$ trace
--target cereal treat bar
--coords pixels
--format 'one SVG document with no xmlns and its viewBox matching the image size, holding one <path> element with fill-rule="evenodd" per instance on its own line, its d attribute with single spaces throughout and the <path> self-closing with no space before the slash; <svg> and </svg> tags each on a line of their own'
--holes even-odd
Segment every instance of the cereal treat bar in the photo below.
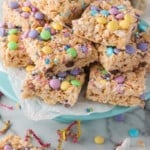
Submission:
<svg viewBox="0 0 150 150">
<path fill-rule="evenodd" d="M 36 96 L 42 98 L 43 101 L 48 104 L 53 105 L 57 103 L 59 103 L 63 104 L 68 107 L 68 106 L 72 106 L 77 102 L 79 94 L 85 79 L 85 75 L 82 69 L 77 68 L 70 71 L 58 73 L 56 76 L 52 76 L 52 73 L 49 71 L 40 71 L 35 69 L 28 73 L 28 74 L 24 83 L 22 94 L 22 96 L 24 99 L 29 98 Z"/>
<path fill-rule="evenodd" d="M 22 39 L 22 32 L 20 28 L 17 28 L 13 26 L 11 27 L 7 26 L 9 25 L 3 24 L 0 29 L 0 43 L 1 51 L 0 49 L 1 58 L 3 62 L 4 65 L 10 67 L 24 67 L 29 64 L 32 64 L 32 62 L 30 58 L 26 52 L 26 48 L 25 50 L 24 45 Z"/>
<path fill-rule="evenodd" d="M 138 9 L 143 10 L 145 9 L 146 5 L 147 2 L 145 2 L 149 0 L 130 0 L 133 6 Z"/>
<path fill-rule="evenodd" d="M 130 71 L 131 71 L 136 68 L 137 68 L 142 65 L 142 66 L 146 66 L 146 65 L 150 66 L 150 31 L 146 31 L 148 32 L 141 32 L 143 33 L 136 32 L 132 37 L 131 42 L 126 45 L 125 49 L 118 49 L 115 47 L 109 46 L 105 46 L 97 44 L 97 48 L 99 53 L 99 61 L 104 67 L 108 72 L 113 72 L 117 70 L 119 70 L 123 72 Z"/>
<path fill-rule="evenodd" d="M 5 0 L 3 4 L 3 20 L 6 22 L 15 24 L 17 26 L 21 26 L 24 31 L 32 27 L 39 25 L 43 25 L 46 20 L 46 18 L 44 14 L 42 13 L 35 7 L 28 1 L 30 0 Z"/>
<path fill-rule="evenodd" d="M 144 104 L 143 100 L 142 99 L 142 95 L 144 91 L 145 87 L 144 86 L 145 79 L 144 81 L 145 71 L 143 68 L 138 68 L 140 69 L 133 72 L 120 73 L 112 74 L 109 73 L 99 65 L 95 65 L 91 67 L 89 83 L 88 84 L 86 96 L 89 99 L 96 102 L 122 106 L 143 106 Z"/>
<path fill-rule="evenodd" d="M 78 67 L 80 68 L 85 66 L 97 60 L 98 60 L 98 55 L 96 50 L 92 44 L 92 43 L 86 40 L 80 38 L 74 35 L 70 29 L 62 26 L 62 25 L 57 22 L 54 22 L 50 25 L 44 25 L 46 26 L 42 28 L 40 27 L 35 29 L 31 29 L 28 33 L 26 38 L 24 40 L 25 46 L 29 55 L 35 64 L 40 68 L 45 68 L 49 69 L 55 74 Z"/>
<path fill-rule="evenodd" d="M 87 39 L 96 43 L 109 46 L 116 46 L 119 48 L 123 48 L 129 41 L 131 37 L 132 33 L 136 28 L 137 27 L 138 13 L 131 5 L 129 1 L 122 0 L 118 0 L 108 1 L 102 0 L 100 1 L 96 1 L 89 6 L 85 11 L 80 19 L 72 21 L 73 25 L 73 30 L 75 34 L 79 36 Z"/>
<path fill-rule="evenodd" d="M 0 140 L 0 150 L 29 150 L 27 149 L 34 150 L 45 150 L 42 148 L 33 146 L 32 144 L 23 140 L 18 136 L 14 135 L 7 135 L 6 137 Z"/>
<path fill-rule="evenodd" d="M 58 20 L 64 23 L 70 24 L 72 20 L 80 17 L 83 11 L 90 3 L 91 2 L 95 0 L 37 0 L 31 0 L 32 4 L 38 7 L 37 8 L 51 19 Z"/>
</svg>

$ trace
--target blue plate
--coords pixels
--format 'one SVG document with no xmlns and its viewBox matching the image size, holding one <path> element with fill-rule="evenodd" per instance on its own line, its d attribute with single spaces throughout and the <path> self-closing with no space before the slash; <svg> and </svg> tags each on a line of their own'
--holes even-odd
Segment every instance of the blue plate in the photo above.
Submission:
<svg viewBox="0 0 150 150">
<path fill-rule="evenodd" d="M 136 107 L 115 107 L 111 110 L 103 113 L 91 113 L 93 114 L 83 116 L 79 115 L 62 115 L 58 117 L 55 118 L 56 121 L 63 122 L 70 122 L 75 120 L 79 120 L 84 121 L 100 119 L 114 116 L 129 111 L 136 109 Z M 6 73 L 0 72 L 0 91 L 2 91 L 7 97 L 16 102 L 18 101 L 18 100 L 12 88 L 12 86 L 8 78 L 8 75 Z"/>
<path fill-rule="evenodd" d="M 58 117 L 55 118 L 56 121 L 65 122 L 70 122 L 75 120 L 79 120 L 84 121 L 100 119 L 110 117 L 124 113 L 128 111 L 130 111 L 135 109 L 138 107 L 119 107 L 118 106 L 114 107 L 112 110 L 102 113 L 93 113 L 89 115 L 84 115 L 86 116 L 82 115 L 83 116 L 79 115 L 62 115 Z M 16 103 L 18 100 L 18 99 L 15 94 L 12 88 L 12 86 L 10 82 L 6 73 L 0 72 L 0 91 L 1 91 L 9 98 L 15 101 Z M 140 31 L 141 32 L 146 31 L 149 26 L 144 20 L 141 20 L 138 25 L 138 27 Z M 145 94 L 145 98 L 147 101 L 150 97 L 150 92 L 149 92 Z"/>
</svg>

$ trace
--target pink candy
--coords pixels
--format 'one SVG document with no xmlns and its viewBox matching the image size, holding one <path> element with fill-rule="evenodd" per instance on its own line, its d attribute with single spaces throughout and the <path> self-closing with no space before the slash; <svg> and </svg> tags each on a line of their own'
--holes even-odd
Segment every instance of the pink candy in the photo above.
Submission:
<svg viewBox="0 0 150 150">
<path fill-rule="evenodd" d="M 49 83 L 51 88 L 55 90 L 58 90 L 60 87 L 60 80 L 58 79 L 51 79 Z"/>
</svg>

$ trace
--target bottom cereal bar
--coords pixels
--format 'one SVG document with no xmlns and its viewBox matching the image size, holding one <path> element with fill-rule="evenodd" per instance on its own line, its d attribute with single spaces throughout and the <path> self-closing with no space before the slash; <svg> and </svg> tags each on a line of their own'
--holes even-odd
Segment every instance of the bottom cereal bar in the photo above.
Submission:
<svg viewBox="0 0 150 150">
<path fill-rule="evenodd" d="M 44 150 L 44 149 L 37 147 L 34 146 L 30 143 L 23 140 L 18 136 L 14 135 L 9 135 L 4 138 L 0 140 L 0 150 Z"/>
<path fill-rule="evenodd" d="M 13 27 L 13 25 L 10 29 L 7 25 L 2 25 L 4 26 L 0 28 L 0 46 L 1 48 L 0 52 L 2 60 L 5 66 L 14 67 L 25 67 L 27 65 L 32 63 L 31 60 L 26 52 L 26 48 L 25 50 L 24 46 L 21 36 L 22 38 L 22 32 L 20 28 Z"/>
<path fill-rule="evenodd" d="M 37 96 L 43 99 L 44 102 L 50 104 L 55 104 L 58 102 L 63 104 L 66 106 L 73 106 L 77 101 L 80 91 L 85 79 L 85 75 L 82 69 L 75 69 L 70 71 L 59 73 L 58 75 L 54 76 L 52 76 L 50 71 L 47 70 L 46 72 L 42 71 L 36 70 L 33 71 L 28 74 L 23 87 L 23 92 L 22 94 L 23 98 L 29 98 L 35 96 Z"/>
<path fill-rule="evenodd" d="M 145 70 L 144 70 L 141 68 L 140 68 L 134 72 L 120 73 L 116 73 L 115 75 L 111 74 L 110 74 L 99 65 L 95 65 L 91 67 L 90 76 L 86 96 L 88 99 L 102 103 L 106 103 L 115 105 L 124 106 L 142 106 L 145 104 L 144 103 L 140 98 L 140 97 L 144 91 L 144 82 Z"/>
</svg>

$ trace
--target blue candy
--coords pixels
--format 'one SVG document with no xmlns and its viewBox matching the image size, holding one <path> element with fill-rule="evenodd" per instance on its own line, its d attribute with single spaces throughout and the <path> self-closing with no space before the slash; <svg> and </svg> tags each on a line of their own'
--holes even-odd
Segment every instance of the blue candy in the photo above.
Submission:
<svg viewBox="0 0 150 150">
<path fill-rule="evenodd" d="M 108 12 L 110 11 L 105 10 L 101 10 L 100 13 L 101 14 L 107 17 L 107 15 L 108 17 L 110 13 Z"/>
<path fill-rule="evenodd" d="M 107 47 L 106 52 L 107 56 L 112 56 L 114 53 L 114 48 L 112 47 Z"/>
<path fill-rule="evenodd" d="M 98 11 L 96 10 L 91 10 L 90 13 L 93 17 L 94 16 L 98 14 Z"/>
<path fill-rule="evenodd" d="M 138 129 L 134 128 L 133 128 L 129 130 L 128 133 L 130 137 L 138 137 L 140 133 Z"/>
<path fill-rule="evenodd" d="M 141 20 L 140 20 L 138 24 L 138 30 L 141 32 L 146 32 L 148 30 L 149 26 L 145 21 Z"/>
</svg>

